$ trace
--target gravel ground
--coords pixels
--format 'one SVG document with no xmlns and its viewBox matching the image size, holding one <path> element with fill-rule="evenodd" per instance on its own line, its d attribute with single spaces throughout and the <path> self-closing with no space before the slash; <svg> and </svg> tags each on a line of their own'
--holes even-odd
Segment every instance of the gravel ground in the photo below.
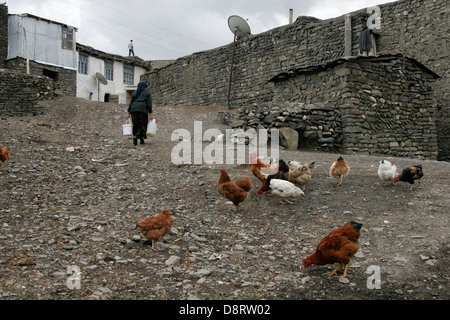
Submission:
<svg viewBox="0 0 450 320">
<path fill-rule="evenodd" d="M 256 196 L 254 187 L 235 215 L 233 205 L 218 194 L 217 184 L 220 168 L 225 168 L 233 179 L 248 176 L 258 188 L 258 182 L 247 165 L 194 164 L 177 166 L 171 163 L 171 151 L 179 142 L 171 141 L 171 134 L 177 127 L 192 131 L 194 120 L 203 121 L 203 130 L 216 127 L 224 132 L 226 125 L 219 120 L 223 107 L 154 107 L 159 132 L 156 137 L 147 139 L 145 145 L 133 146 L 130 136 L 121 135 L 126 106 L 65 97 L 41 103 L 46 112 L 38 116 L 0 117 L 0 145 L 7 145 L 11 153 L 10 159 L 0 171 L 0 298 L 4 300 L 40 299 L 61 300 L 197 300 L 342 300 L 346 299 L 449 300 L 449 218 L 448 175 L 450 163 L 406 158 L 387 158 L 401 168 L 418 163 L 423 164 L 424 176 L 418 189 L 410 191 L 408 185 L 384 186 L 377 176 L 378 163 L 384 156 L 344 154 L 352 170 L 339 188 L 328 174 L 330 165 L 340 155 L 313 151 L 280 151 L 281 159 L 317 163 L 313 178 L 307 185 L 304 198 L 290 200 L 295 203 L 282 205 L 276 196 Z M 322 237 L 352 219 L 363 224 L 360 241 L 361 249 L 351 261 L 348 279 L 321 276 L 335 266 L 315 266 L 305 270 L 300 260 L 312 253 Z M 174 226 L 160 243 L 164 250 L 152 251 L 148 243 L 139 238 L 136 223 L 144 217 L 155 215 L 166 208 L 173 212 Z M 379 287 L 373 286 L 376 275 L 381 281 Z"/>
</svg>

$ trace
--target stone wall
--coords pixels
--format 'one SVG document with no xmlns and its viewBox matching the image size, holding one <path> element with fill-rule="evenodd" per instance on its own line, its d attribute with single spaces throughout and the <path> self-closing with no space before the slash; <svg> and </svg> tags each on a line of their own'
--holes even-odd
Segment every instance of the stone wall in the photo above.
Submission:
<svg viewBox="0 0 450 320">
<path fill-rule="evenodd" d="M 37 76 L 20 73 L 10 70 L 0 69 L 0 115 L 18 116 L 26 114 L 36 115 L 41 112 L 37 104 L 37 101 L 47 99 L 52 99 L 55 95 L 55 88 L 53 80 L 45 76 Z"/>
<path fill-rule="evenodd" d="M 55 67 L 35 62 L 36 61 L 29 61 L 29 70 L 31 75 L 40 76 L 46 76 L 52 79 L 56 90 L 58 90 L 57 93 L 62 94 L 68 96 L 76 97 L 76 91 L 77 71 L 59 67 Z M 26 73 L 26 59 L 18 57 L 17 58 L 6 60 L 6 68 L 22 73 Z"/>
<path fill-rule="evenodd" d="M 4 68 L 5 66 L 5 61 L 7 57 L 8 51 L 8 8 L 4 3 L 0 3 L 0 68 Z"/>
<path fill-rule="evenodd" d="M 450 52 L 450 9 L 449 2 L 445 0 L 412 0 L 389 3 L 382 6 L 382 30 L 377 46 L 381 52 L 400 52 L 419 61 L 438 74 L 441 78 L 437 79 L 433 86 L 434 96 L 438 106 L 437 130 L 439 150 L 438 160 L 450 161 L 450 93 L 448 89 L 450 85 L 450 68 L 448 68 Z"/>
<path fill-rule="evenodd" d="M 283 103 L 262 103 L 244 107 L 239 113 L 236 119 L 227 119 L 232 128 L 241 128 L 245 130 L 251 129 L 269 129 L 269 138 L 271 128 L 290 128 L 298 132 L 298 149 L 319 149 L 327 151 L 335 151 L 339 150 L 342 143 L 342 131 L 339 111 L 335 109 L 330 105 L 326 105 L 321 103 L 313 104 L 308 104 L 292 102 L 285 102 Z"/>
<path fill-rule="evenodd" d="M 309 66 L 315 64 L 322 64 L 344 56 L 345 15 L 322 21 L 312 17 L 300 17 L 292 24 L 276 28 L 266 32 L 240 39 L 236 42 L 231 95 L 231 105 L 237 107 L 245 104 L 272 101 L 273 97 L 268 79 L 279 72 L 301 66 Z M 381 28 L 377 37 L 377 49 L 379 53 L 402 53 L 419 61 L 443 77 L 438 84 L 440 88 L 449 83 L 447 66 L 449 57 L 448 49 L 449 15 L 449 8 L 445 1 L 425 0 L 401 0 L 394 2 L 380 5 L 382 21 Z M 148 81 L 155 98 L 155 103 L 162 105 L 175 105 L 179 104 L 194 105 L 228 105 L 228 86 L 233 43 L 212 50 L 195 53 L 179 59 L 155 73 L 145 75 L 143 80 Z M 367 9 L 351 12 L 352 30 L 352 56 L 358 55 L 358 37 L 367 19 Z"/>
<path fill-rule="evenodd" d="M 323 21 L 310 17 L 300 17 L 292 24 L 276 28 L 263 33 L 239 39 L 236 43 L 230 101 L 230 107 L 238 107 L 271 102 L 277 103 L 273 90 L 273 84 L 267 81 L 278 73 L 299 67 L 325 64 L 345 55 L 345 15 Z M 440 0 L 401 0 L 379 5 L 381 12 L 381 27 L 376 38 L 377 52 L 381 54 L 400 53 L 417 60 L 441 76 L 433 85 L 434 97 L 438 106 L 438 139 L 440 160 L 450 160 L 450 109 L 448 88 L 450 87 L 449 60 L 449 46 L 450 22 L 448 1 Z M 225 46 L 183 57 L 155 72 L 143 76 L 143 80 L 148 82 L 155 105 L 228 105 L 228 100 L 230 67 L 233 43 Z M 368 17 L 366 8 L 351 13 L 351 56 L 358 56 L 358 37 Z"/>
<path fill-rule="evenodd" d="M 287 73 L 282 73 L 272 78 L 274 95 L 276 103 L 263 103 L 245 107 L 240 113 L 237 121 L 233 125 L 240 124 L 244 129 L 261 127 L 268 128 L 289 127 L 297 131 L 299 136 L 299 148 L 319 148 L 323 150 L 338 150 L 342 152 L 354 152 L 370 154 L 383 154 L 418 158 L 437 159 L 438 152 L 436 119 L 437 109 L 433 96 L 432 84 L 438 76 L 416 61 L 399 55 L 385 55 L 377 57 L 363 57 L 348 59 L 339 59 L 324 65 L 298 69 Z"/>
<path fill-rule="evenodd" d="M 342 148 L 347 151 L 351 151 L 423 158 L 436 160 L 438 155 L 436 120 L 437 116 L 437 107 L 433 97 L 432 87 L 434 76 L 406 59 L 400 58 L 388 61 L 380 61 L 346 62 L 341 68 L 346 68 L 348 74 L 345 79 L 347 84 L 346 92 L 347 96 L 339 107 L 341 115 L 343 136 Z"/>
</svg>

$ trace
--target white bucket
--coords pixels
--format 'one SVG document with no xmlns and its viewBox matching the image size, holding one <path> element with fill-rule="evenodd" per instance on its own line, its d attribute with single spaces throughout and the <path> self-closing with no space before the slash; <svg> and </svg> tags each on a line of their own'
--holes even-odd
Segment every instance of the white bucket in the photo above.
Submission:
<svg viewBox="0 0 450 320">
<path fill-rule="evenodd" d="M 128 135 L 132 135 L 132 124 L 127 121 L 127 123 L 123 125 L 123 135 L 126 136 Z"/>
</svg>

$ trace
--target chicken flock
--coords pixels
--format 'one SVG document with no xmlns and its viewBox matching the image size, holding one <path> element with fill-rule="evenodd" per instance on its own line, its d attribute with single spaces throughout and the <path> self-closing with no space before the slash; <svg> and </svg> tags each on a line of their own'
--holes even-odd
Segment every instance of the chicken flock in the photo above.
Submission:
<svg viewBox="0 0 450 320">
<path fill-rule="evenodd" d="M 272 160 L 267 165 L 255 154 L 250 154 L 250 167 L 252 174 L 261 182 L 261 187 L 255 193 L 260 196 L 269 190 L 271 195 L 279 196 L 289 203 L 294 204 L 286 199 L 305 196 L 306 185 L 312 178 L 316 161 L 303 164 L 296 161 L 285 161 L 281 159 L 276 165 Z M 333 271 L 323 274 L 330 276 L 335 275 L 342 265 L 345 265 L 343 275 L 338 277 L 343 278 L 347 277 L 350 260 L 360 248 L 358 241 L 362 224 L 354 221 L 350 222 L 332 231 L 319 242 L 315 251 L 309 256 L 302 260 L 303 266 L 308 269 L 313 265 L 339 264 Z M 234 204 L 236 213 L 239 205 L 248 198 L 248 194 L 252 188 L 252 183 L 247 176 L 233 182 L 225 170 L 221 169 L 218 185 L 219 193 Z M 410 183 L 412 189 L 416 180 L 420 181 L 423 176 L 422 165 L 417 165 L 406 168 L 400 173 L 397 172 L 397 167 L 385 159 L 379 162 L 378 175 L 386 186 L 387 181 L 397 182 L 401 181 Z M 336 179 L 337 186 L 342 186 L 343 181 L 348 175 L 351 167 L 343 157 L 339 156 L 331 165 L 329 171 L 330 177 Z"/>
<path fill-rule="evenodd" d="M 250 169 L 252 173 L 261 183 L 261 187 L 255 193 L 260 196 L 269 190 L 271 195 L 279 196 L 289 203 L 294 204 L 286 199 L 305 196 L 306 185 L 312 178 L 316 161 L 303 164 L 296 161 L 290 161 L 286 162 L 282 159 L 276 164 L 271 160 L 267 165 L 255 154 L 250 154 Z M 341 278 L 347 276 L 350 259 L 355 255 L 359 248 L 358 241 L 362 224 L 354 221 L 350 222 L 332 231 L 320 241 L 315 251 L 309 256 L 302 260 L 304 267 L 309 268 L 314 264 L 321 265 L 338 263 L 337 267 L 332 271 L 323 275 L 335 275 L 341 266 L 345 265 L 344 272 Z M 248 176 L 233 182 L 225 170 L 221 169 L 218 185 L 219 193 L 234 204 L 236 213 L 239 205 L 247 199 L 252 186 Z M 396 182 L 401 181 L 411 184 L 411 191 L 416 180 L 420 181 L 423 176 L 422 165 L 416 165 L 405 168 L 401 173 L 397 171 L 397 167 L 385 159 L 379 162 L 378 175 L 385 185 L 389 181 Z M 348 175 L 351 167 L 343 157 L 339 156 L 331 165 L 329 171 L 330 177 L 336 179 L 337 186 L 342 186 L 343 181 Z"/>
<path fill-rule="evenodd" d="M 267 165 L 255 154 L 250 154 L 250 171 L 259 181 L 261 185 L 256 191 L 256 195 L 261 196 L 266 192 L 270 191 L 270 195 L 279 197 L 290 204 L 295 204 L 286 199 L 304 197 L 307 183 L 311 181 L 316 163 L 315 161 L 302 164 L 296 161 L 285 161 L 281 159 L 276 164 L 272 160 Z M 325 275 L 335 275 L 342 265 L 345 265 L 344 272 L 341 278 L 347 276 L 350 259 L 355 255 L 359 248 L 358 241 L 362 224 L 354 221 L 350 222 L 332 231 L 319 242 L 315 251 L 307 257 L 302 259 L 302 263 L 305 268 L 309 268 L 313 265 L 339 264 L 333 271 L 323 274 Z M 159 250 L 158 243 L 171 229 L 174 223 L 171 210 L 163 210 L 156 216 L 144 218 L 136 225 L 144 238 L 150 241 L 154 250 Z M 218 193 L 233 203 L 235 213 L 248 196 L 253 187 L 252 181 L 246 176 L 232 181 L 227 171 L 220 169 L 220 176 L 218 182 Z M 392 184 L 400 181 L 411 184 L 410 190 L 413 190 L 416 180 L 420 185 L 420 180 L 423 176 L 422 165 L 414 165 L 397 172 L 397 166 L 386 160 L 381 160 L 378 167 L 378 176 L 386 185 L 390 180 Z M 331 165 L 329 171 L 330 177 L 336 179 L 337 186 L 342 186 L 343 181 L 348 175 L 351 167 L 343 157 L 339 156 Z M 4 166 L 9 157 L 9 148 L 0 146 L 0 168 Z"/>
</svg>

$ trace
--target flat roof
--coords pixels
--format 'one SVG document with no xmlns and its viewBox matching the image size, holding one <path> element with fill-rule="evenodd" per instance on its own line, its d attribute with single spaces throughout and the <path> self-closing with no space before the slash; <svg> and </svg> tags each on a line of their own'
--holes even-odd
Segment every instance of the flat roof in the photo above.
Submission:
<svg viewBox="0 0 450 320">
<path fill-rule="evenodd" d="M 301 73 L 318 71 L 319 70 L 325 70 L 340 64 L 347 61 L 353 61 L 357 62 L 364 61 L 375 61 L 373 62 L 387 61 L 395 59 L 405 59 L 409 61 L 421 69 L 425 72 L 429 73 L 435 78 L 440 78 L 440 76 L 428 68 L 418 61 L 412 58 L 404 56 L 405 55 L 398 53 L 400 54 L 385 54 L 374 56 L 360 56 L 344 57 L 329 61 L 319 64 L 314 64 L 306 66 L 302 66 L 296 67 L 280 73 L 272 77 L 268 82 L 283 80 Z"/>
</svg>

